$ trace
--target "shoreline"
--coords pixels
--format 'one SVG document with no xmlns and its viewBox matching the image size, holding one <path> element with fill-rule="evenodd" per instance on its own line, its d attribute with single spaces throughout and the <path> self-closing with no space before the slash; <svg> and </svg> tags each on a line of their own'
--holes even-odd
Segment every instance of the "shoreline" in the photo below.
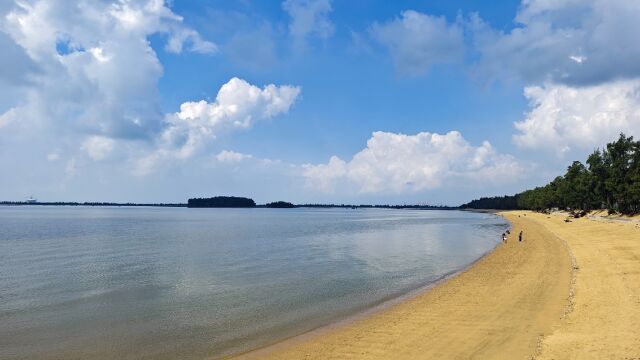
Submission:
<svg viewBox="0 0 640 360">
<path fill-rule="evenodd" d="M 361 359 L 465 359 L 469 358 L 500 359 L 507 357 L 513 359 L 640 359 L 640 336 L 637 331 L 640 325 L 640 225 L 635 221 L 615 221 L 587 217 L 565 222 L 566 213 L 545 214 L 522 211 L 498 212 L 513 225 L 507 244 L 501 244 L 467 268 L 441 280 L 422 292 L 363 317 L 319 333 L 309 333 L 305 338 L 297 337 L 243 354 L 238 358 L 297 359 L 356 358 Z M 523 243 L 516 240 L 520 230 L 525 233 Z"/>
<path fill-rule="evenodd" d="M 532 223 L 525 215 L 521 219 L 516 212 L 500 212 L 496 214 L 509 222 L 512 231 L 507 244 L 498 243 L 494 248 L 464 268 L 425 286 L 342 320 L 272 344 L 227 358 L 240 359 L 275 358 L 279 359 L 344 357 L 369 359 L 386 358 L 392 355 L 396 358 L 434 357 L 461 358 L 482 354 L 489 358 L 500 358 L 495 354 L 503 354 L 506 350 L 516 358 L 529 358 L 539 353 L 543 339 L 540 334 L 549 335 L 565 315 L 570 305 L 569 290 L 573 281 L 570 247 L 564 241 Z M 503 280 L 515 280 L 523 276 L 527 277 L 526 281 L 520 281 L 518 291 L 504 297 L 510 306 L 498 306 L 494 309 L 483 309 L 475 303 L 489 300 L 486 306 L 491 307 L 493 301 L 499 302 L 501 298 L 493 298 L 491 285 L 502 291 L 509 288 L 499 286 Z M 534 300 L 523 312 L 517 311 L 518 301 L 527 290 L 532 282 L 538 282 L 538 272 L 544 273 L 544 281 L 538 292 Z M 526 246 L 531 248 L 542 244 L 550 245 L 549 253 L 562 253 L 552 264 L 545 263 L 547 256 L 539 251 L 523 252 Z M 544 232 L 544 236 L 539 235 L 539 242 L 533 241 L 517 242 L 516 235 L 520 228 L 530 229 L 531 233 Z M 508 320 L 501 323 L 487 320 L 498 312 L 508 312 L 519 321 Z M 508 268 L 514 253 L 517 264 L 536 270 L 532 273 L 518 273 L 518 267 Z M 477 326 L 458 326 L 449 323 L 457 321 L 463 324 L 475 317 L 478 321 Z M 497 327 L 488 333 L 495 333 L 493 338 L 477 332 L 478 328 Z M 478 289 L 482 296 L 476 297 L 469 293 L 468 288 Z M 456 339 L 465 342 L 454 346 L 445 344 Z M 417 326 L 414 317 L 419 317 L 423 325 Z M 443 336 L 448 328 L 454 335 Z M 523 314 L 535 324 L 522 320 Z M 413 343 L 406 343 L 405 337 L 414 339 Z M 445 345 L 434 348 L 437 342 Z M 514 327 L 524 331 L 513 331 Z M 431 357 L 424 351 L 431 351 Z"/>
<path fill-rule="evenodd" d="M 468 271 L 476 264 L 491 254 L 503 244 L 498 242 L 495 247 L 484 253 L 479 257 L 470 263 L 460 269 L 445 274 L 430 283 L 420 286 L 403 294 L 391 298 L 359 311 L 346 317 L 296 335 L 290 336 L 269 344 L 237 354 L 222 357 L 221 359 L 248 360 L 253 359 L 259 359 L 290 347 L 348 326 L 356 322 L 375 316 L 392 308 L 422 295 L 436 287 Z M 478 211 L 482 213 L 491 213 L 501 217 L 509 224 L 509 228 L 513 228 L 511 222 L 500 215 L 497 215 L 497 211 Z M 218 358 L 216 357 L 210 357 L 211 360 Z"/>
</svg>

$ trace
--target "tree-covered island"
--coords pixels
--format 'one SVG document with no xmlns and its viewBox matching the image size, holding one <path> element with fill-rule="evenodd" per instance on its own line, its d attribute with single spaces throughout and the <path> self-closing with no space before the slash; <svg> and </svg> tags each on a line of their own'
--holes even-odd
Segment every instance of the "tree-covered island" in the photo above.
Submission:
<svg viewBox="0 0 640 360">
<path fill-rule="evenodd" d="M 192 198 L 188 199 L 187 206 L 189 208 L 252 208 L 256 207 L 256 202 L 252 199 L 243 197 L 227 196 L 215 196 L 217 197 L 205 198 Z"/>
</svg>

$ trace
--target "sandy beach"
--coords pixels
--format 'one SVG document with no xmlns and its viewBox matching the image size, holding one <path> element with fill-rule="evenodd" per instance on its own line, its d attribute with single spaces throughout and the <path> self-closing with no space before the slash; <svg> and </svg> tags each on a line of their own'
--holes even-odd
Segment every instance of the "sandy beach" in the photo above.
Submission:
<svg viewBox="0 0 640 360">
<path fill-rule="evenodd" d="M 565 216 L 537 214 L 529 212 L 508 212 L 500 214 L 512 222 L 513 228 L 507 242 L 457 276 L 415 297 L 374 314 L 328 330 L 296 338 L 246 354 L 240 358 L 303 359 L 467 359 L 471 358 L 486 359 L 640 359 L 640 258 L 640 229 L 637 223 L 584 218 L 565 223 Z M 517 234 L 524 231 L 524 242 L 518 242 Z"/>
<path fill-rule="evenodd" d="M 572 310 L 553 333 L 542 341 L 541 359 L 640 359 L 640 226 L 635 220 L 627 218 L 616 221 L 600 218 L 588 219 L 584 218 L 565 223 L 563 217 L 534 214 L 533 217 L 553 233 L 568 243 L 576 261 L 575 293 Z"/>
</svg>

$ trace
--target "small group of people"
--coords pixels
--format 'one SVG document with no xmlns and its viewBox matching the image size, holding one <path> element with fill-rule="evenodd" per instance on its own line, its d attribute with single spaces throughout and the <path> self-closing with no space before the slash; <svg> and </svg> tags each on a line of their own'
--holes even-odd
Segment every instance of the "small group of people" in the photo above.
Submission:
<svg viewBox="0 0 640 360">
<path fill-rule="evenodd" d="M 506 243 L 507 241 L 507 235 L 511 234 L 510 233 L 510 230 L 507 230 L 506 232 L 502 234 L 502 239 L 503 243 Z M 519 242 L 522 242 L 523 238 L 523 231 L 520 231 L 518 236 Z"/>
</svg>

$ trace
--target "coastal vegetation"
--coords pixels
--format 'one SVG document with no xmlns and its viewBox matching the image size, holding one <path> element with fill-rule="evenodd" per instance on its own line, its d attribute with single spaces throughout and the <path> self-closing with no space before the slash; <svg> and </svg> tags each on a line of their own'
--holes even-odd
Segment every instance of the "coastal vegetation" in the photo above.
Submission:
<svg viewBox="0 0 640 360">
<path fill-rule="evenodd" d="M 586 165 L 578 161 L 574 161 L 563 176 L 559 176 L 545 186 L 537 187 L 512 196 L 490 197 L 481 198 L 461 206 L 462 208 L 481 209 L 496 209 L 500 210 L 521 209 L 539 211 L 546 211 L 554 208 L 572 211 L 576 215 L 581 215 L 592 210 L 607 210 L 611 213 L 631 215 L 640 213 L 640 141 L 634 141 L 633 137 L 622 134 L 617 140 L 607 144 L 604 148 L 595 150 L 586 160 Z"/>
</svg>

